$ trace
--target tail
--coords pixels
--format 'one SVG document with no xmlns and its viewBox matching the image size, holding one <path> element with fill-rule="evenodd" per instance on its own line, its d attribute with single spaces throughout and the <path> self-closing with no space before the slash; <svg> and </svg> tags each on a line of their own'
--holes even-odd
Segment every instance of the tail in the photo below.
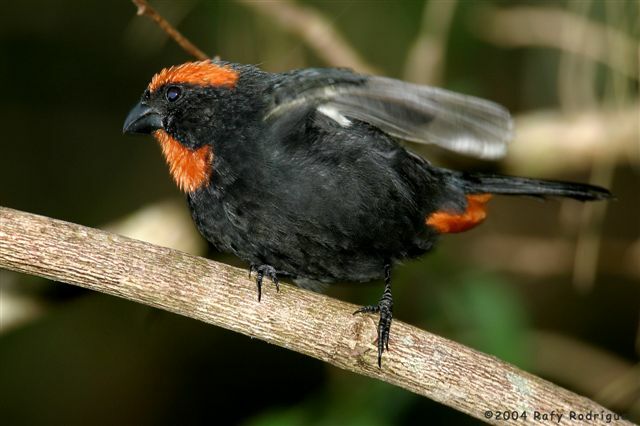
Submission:
<svg viewBox="0 0 640 426">
<path fill-rule="evenodd" d="M 570 198 L 582 201 L 590 201 L 603 200 L 612 198 L 611 192 L 604 188 L 588 184 L 548 180 L 543 180 L 519 177 L 491 174 L 460 172 L 453 172 L 453 177 L 461 183 L 466 194 L 487 194 L 518 195 L 544 197 L 548 196 Z"/>
<path fill-rule="evenodd" d="M 445 174 L 456 183 L 456 187 L 461 188 L 466 196 L 466 206 L 464 212 L 453 212 L 446 210 L 433 212 L 425 218 L 425 223 L 440 233 L 453 233 L 466 231 L 482 223 L 487 215 L 486 204 L 490 199 L 492 194 L 544 197 L 549 196 L 571 198 L 582 201 L 592 201 L 612 198 L 612 194 L 607 189 L 587 184 L 547 180 L 542 180 L 491 174 L 461 172 L 444 170 Z"/>
</svg>

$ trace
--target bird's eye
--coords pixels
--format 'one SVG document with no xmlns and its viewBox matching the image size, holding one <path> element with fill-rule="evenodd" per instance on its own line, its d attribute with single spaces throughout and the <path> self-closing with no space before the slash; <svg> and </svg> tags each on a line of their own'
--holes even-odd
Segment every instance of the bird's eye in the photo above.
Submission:
<svg viewBox="0 0 640 426">
<path fill-rule="evenodd" d="M 170 102 L 174 102 L 180 98 L 182 94 L 182 90 L 178 87 L 174 86 L 171 86 L 167 88 L 165 95 L 166 99 Z"/>
</svg>

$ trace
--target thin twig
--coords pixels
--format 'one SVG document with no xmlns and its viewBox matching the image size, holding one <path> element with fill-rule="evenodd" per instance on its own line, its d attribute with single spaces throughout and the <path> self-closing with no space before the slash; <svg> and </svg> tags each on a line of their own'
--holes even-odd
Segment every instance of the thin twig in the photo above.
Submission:
<svg viewBox="0 0 640 426">
<path fill-rule="evenodd" d="M 170 37 L 177 43 L 188 53 L 200 60 L 210 59 L 210 57 L 192 43 L 165 19 L 145 0 L 131 0 L 137 7 L 137 15 L 140 16 L 144 15 L 149 17 L 151 19 Z"/>
<path fill-rule="evenodd" d="M 556 8 L 534 7 L 521 6 L 502 9 L 486 9 L 474 19 L 473 28 L 479 36 L 488 41 L 499 45 L 515 47 L 528 46 L 536 46 L 552 48 L 577 54 L 611 67 L 631 79 L 640 79 L 638 72 L 638 60 L 640 52 L 637 41 L 618 30 Z M 563 35 L 571 29 L 577 29 L 585 36 L 579 46 Z M 611 50 L 618 50 L 621 54 L 611 55 Z"/>
<path fill-rule="evenodd" d="M 281 27 L 297 35 L 309 45 L 319 57 L 326 61 L 329 65 L 350 68 L 363 73 L 374 74 L 380 73 L 374 67 L 367 63 L 349 44 L 328 20 L 324 16 L 314 9 L 296 4 L 290 1 L 268 1 L 236 0 L 240 3 L 272 18 Z"/>
<path fill-rule="evenodd" d="M 420 31 L 408 53 L 404 74 L 405 79 L 415 83 L 437 85 L 441 82 L 444 69 L 444 59 L 446 52 L 447 39 L 457 5 L 457 0 L 450 0 L 442 2 L 433 1 L 425 2 L 423 9 L 423 13 Z"/>
<path fill-rule="evenodd" d="M 640 367 L 612 353 L 570 336 L 543 330 L 537 330 L 530 335 L 531 339 L 535 371 L 544 376 L 568 384 L 574 389 L 592 397 L 597 401 L 607 406 L 614 407 L 626 413 L 633 402 L 634 395 L 640 391 Z M 589 370 L 589 374 L 584 373 Z"/>
<path fill-rule="evenodd" d="M 632 405 L 640 402 L 639 398 L 640 392 L 640 363 L 637 364 L 621 374 L 601 389 L 594 397 L 601 401 L 606 401 L 611 404 L 620 407 L 627 407 L 628 412 Z"/>
<path fill-rule="evenodd" d="M 529 413 L 523 424 L 540 424 L 533 416 L 534 412 L 566 413 L 560 424 L 574 424 L 568 413 L 610 413 L 590 399 L 579 396 L 490 356 L 400 322 L 394 322 L 389 351 L 385 353 L 382 369 L 376 366 L 375 317 L 352 316 L 354 305 L 284 284 L 278 294 L 272 286 L 267 287 L 262 302 L 256 300 L 255 283 L 247 278 L 246 271 L 191 255 L 75 224 L 0 207 L 0 267 L 61 281 L 135 301 L 213 324 L 299 352 L 353 372 L 382 380 L 435 400 L 493 424 L 504 424 L 502 420 L 492 417 L 493 412 L 516 411 Z M 590 424 L 608 424 L 601 417 Z M 621 420 L 615 424 L 632 424 Z"/>
<path fill-rule="evenodd" d="M 620 159 L 624 159 L 635 165 L 640 164 L 640 152 L 638 120 L 639 103 L 633 103 L 622 109 L 612 110 L 602 108 L 577 112 L 573 114 L 563 114 L 556 110 L 538 110 L 516 116 L 516 137 L 509 149 L 509 155 L 504 161 L 510 172 L 533 174 L 544 174 L 575 169 L 584 170 L 594 159 L 610 155 Z"/>
<path fill-rule="evenodd" d="M 567 275 L 571 273 L 575 248 L 575 242 L 570 239 L 539 237 L 528 235 L 517 235 L 493 233 L 465 243 L 465 253 L 474 262 L 481 264 L 486 268 L 543 279 L 561 275 Z M 640 280 L 640 251 L 636 250 L 632 242 L 624 239 L 615 239 L 611 238 L 603 241 L 603 254 L 600 264 L 600 270 L 604 273 L 624 277 L 633 280 Z"/>
</svg>

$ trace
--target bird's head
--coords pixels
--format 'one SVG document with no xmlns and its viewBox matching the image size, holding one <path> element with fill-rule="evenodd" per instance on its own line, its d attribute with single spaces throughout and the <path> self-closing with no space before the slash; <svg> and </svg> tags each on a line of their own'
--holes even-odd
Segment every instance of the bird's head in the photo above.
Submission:
<svg viewBox="0 0 640 426">
<path fill-rule="evenodd" d="M 214 155 L 212 143 L 212 130 L 224 115 L 224 102 L 235 89 L 240 74 L 229 65 L 219 64 L 211 60 L 203 60 L 163 69 L 153 77 L 138 104 L 131 110 L 124 123 L 123 132 L 127 134 L 152 134 L 159 142 L 173 177 L 180 189 L 186 192 L 192 192 L 207 184 L 212 170 Z"/>
</svg>

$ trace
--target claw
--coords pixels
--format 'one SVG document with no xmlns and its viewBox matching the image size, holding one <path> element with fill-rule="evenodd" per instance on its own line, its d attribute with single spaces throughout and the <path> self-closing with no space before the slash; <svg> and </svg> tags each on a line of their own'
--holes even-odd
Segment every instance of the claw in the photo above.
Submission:
<svg viewBox="0 0 640 426">
<path fill-rule="evenodd" d="M 256 281 L 258 293 L 258 299 L 259 303 L 261 301 L 262 287 L 263 275 L 264 275 L 263 271 L 259 270 L 258 269 Z"/>
<path fill-rule="evenodd" d="M 389 341 L 390 331 L 393 315 L 393 301 L 391 293 L 390 270 L 390 265 L 385 265 L 385 289 L 382 297 L 377 305 L 373 305 L 365 306 L 355 311 L 353 314 L 368 313 L 380 313 L 380 318 L 378 324 L 378 337 L 377 341 L 378 355 L 378 365 L 381 369 L 381 361 L 384 350 L 389 350 Z"/>
<path fill-rule="evenodd" d="M 362 313 L 376 313 L 380 311 L 380 307 L 377 305 L 369 305 L 360 308 L 354 312 L 353 311 L 353 315 L 359 314 Z"/>
<path fill-rule="evenodd" d="M 390 308 L 387 303 L 383 304 L 386 301 L 382 300 L 381 303 L 380 315 L 380 319 L 378 327 L 378 364 L 381 368 L 381 359 L 383 351 L 389 349 L 388 343 L 389 343 L 390 330 L 392 319 L 392 313 Z"/>
<path fill-rule="evenodd" d="M 249 271 L 249 277 L 253 271 L 257 271 L 256 282 L 258 294 L 258 301 L 261 302 L 262 289 L 262 285 L 263 279 L 265 275 L 270 278 L 275 285 L 278 292 L 279 292 L 279 282 L 276 269 L 271 266 L 267 265 L 262 265 L 258 266 L 254 265 L 251 265 Z"/>
<path fill-rule="evenodd" d="M 390 329 L 393 315 L 392 314 L 393 303 L 390 297 L 383 296 L 378 305 L 372 305 L 363 307 L 354 312 L 353 314 L 368 313 L 380 313 L 380 319 L 379 319 L 377 332 L 378 336 L 377 342 L 378 354 L 378 366 L 381 367 L 381 361 L 384 350 L 389 350 L 389 343 Z"/>
</svg>

